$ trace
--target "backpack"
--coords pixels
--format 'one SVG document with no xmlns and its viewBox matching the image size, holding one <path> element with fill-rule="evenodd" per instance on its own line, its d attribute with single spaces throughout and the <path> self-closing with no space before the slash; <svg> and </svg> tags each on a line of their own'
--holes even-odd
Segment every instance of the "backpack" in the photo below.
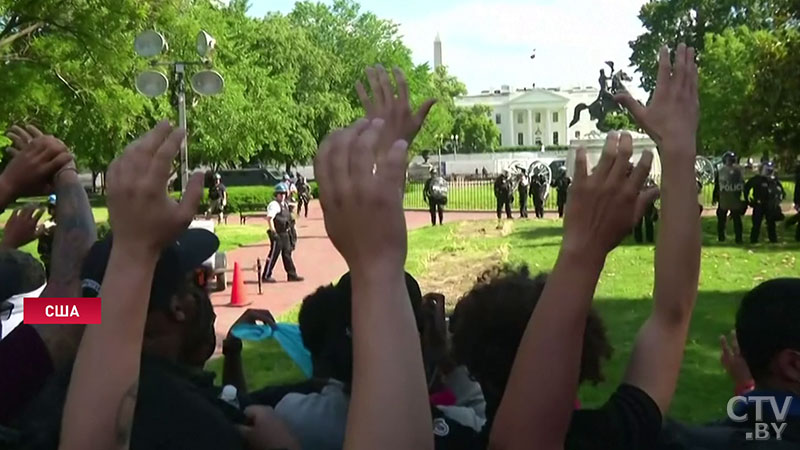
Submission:
<svg viewBox="0 0 800 450">
<path fill-rule="evenodd" d="M 446 202 L 448 194 L 448 187 L 447 183 L 445 179 L 439 176 L 434 178 L 431 182 L 430 189 L 430 198 L 438 202 Z"/>
</svg>

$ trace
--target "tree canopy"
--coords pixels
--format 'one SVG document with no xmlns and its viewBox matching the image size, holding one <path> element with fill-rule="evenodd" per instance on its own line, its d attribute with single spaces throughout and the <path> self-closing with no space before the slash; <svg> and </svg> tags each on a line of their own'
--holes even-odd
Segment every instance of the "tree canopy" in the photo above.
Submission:
<svg viewBox="0 0 800 450">
<path fill-rule="evenodd" d="M 364 114 L 353 86 L 357 80 L 365 81 L 364 68 L 376 64 L 404 69 L 408 79 L 415 107 L 431 96 L 439 100 L 411 149 L 415 153 L 438 146 L 437 136 L 454 134 L 455 113 L 452 97 L 466 93 L 464 85 L 443 68 L 433 72 L 427 65 L 415 65 L 393 22 L 364 11 L 352 0 L 335 0 L 331 5 L 301 0 L 289 14 L 271 13 L 259 19 L 248 15 L 248 0 L 233 0 L 227 3 L 210 0 L 114 0 L 108 1 L 0 0 L 0 58 L 6 71 L 0 81 L 0 118 L 5 126 L 30 120 L 60 137 L 76 152 L 79 167 L 101 173 L 126 144 L 164 117 L 175 120 L 174 79 L 167 66 L 153 67 L 133 52 L 133 40 L 142 30 L 153 29 L 165 36 L 170 48 L 158 61 L 198 61 L 194 38 L 204 29 L 218 40 L 212 66 L 225 78 L 225 88 L 220 95 L 207 98 L 187 91 L 190 165 L 229 167 L 250 164 L 292 164 L 309 162 L 326 134 Z M 170 80 L 170 93 L 150 100 L 135 92 L 135 78 L 142 70 L 161 70 Z M 202 67 L 188 66 L 188 77 Z"/>
</svg>

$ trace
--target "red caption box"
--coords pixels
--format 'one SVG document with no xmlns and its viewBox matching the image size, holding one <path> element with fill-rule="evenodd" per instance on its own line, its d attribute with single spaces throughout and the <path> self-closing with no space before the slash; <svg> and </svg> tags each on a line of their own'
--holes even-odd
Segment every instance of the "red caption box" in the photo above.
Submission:
<svg viewBox="0 0 800 450">
<path fill-rule="evenodd" d="M 101 324 L 101 298 L 24 298 L 23 318 L 24 324 Z"/>
</svg>

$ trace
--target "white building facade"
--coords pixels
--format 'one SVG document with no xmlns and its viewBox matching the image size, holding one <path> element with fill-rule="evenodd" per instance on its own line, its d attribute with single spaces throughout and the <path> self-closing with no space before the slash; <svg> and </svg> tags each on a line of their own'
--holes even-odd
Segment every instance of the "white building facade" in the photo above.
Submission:
<svg viewBox="0 0 800 450">
<path fill-rule="evenodd" d="M 490 117 L 501 131 L 499 147 L 528 147 L 569 146 L 573 140 L 583 138 L 596 129 L 596 121 L 591 121 L 588 110 L 582 112 L 581 119 L 572 128 L 568 125 L 573 119 L 575 107 L 581 103 L 590 104 L 599 96 L 599 90 L 593 87 L 562 89 L 552 89 L 530 88 L 513 90 L 506 85 L 500 89 L 484 91 L 480 94 L 460 97 L 455 99 L 455 105 L 463 107 L 470 107 L 476 105 L 485 105 L 493 108 Z"/>
</svg>

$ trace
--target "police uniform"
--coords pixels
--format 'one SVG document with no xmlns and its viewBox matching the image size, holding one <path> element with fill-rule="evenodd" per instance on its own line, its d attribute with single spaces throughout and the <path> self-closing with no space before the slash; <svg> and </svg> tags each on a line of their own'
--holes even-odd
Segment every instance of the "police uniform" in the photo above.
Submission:
<svg viewBox="0 0 800 450">
<path fill-rule="evenodd" d="M 520 200 L 520 218 L 528 218 L 527 200 L 529 193 L 529 189 L 530 179 L 527 174 L 523 172 L 520 177 L 518 192 Z"/>
<path fill-rule="evenodd" d="M 428 203 L 432 226 L 436 226 L 436 219 L 438 214 L 439 225 L 442 225 L 443 221 L 444 207 L 447 203 L 446 190 L 445 193 L 438 192 L 434 188 L 434 182 L 437 184 L 446 184 L 443 178 L 434 173 L 432 173 L 430 178 L 425 183 L 423 190 L 423 199 Z"/>
<path fill-rule="evenodd" d="M 290 281 L 298 281 L 302 280 L 297 274 L 295 266 L 292 257 L 293 246 L 291 234 L 291 230 L 293 219 L 288 203 L 285 198 L 283 201 L 273 200 L 268 206 L 267 213 L 269 218 L 273 221 L 274 229 L 268 231 L 270 242 L 270 250 L 268 254 L 262 276 L 262 280 L 266 282 L 274 282 L 272 275 L 279 256 L 282 258 L 284 267 Z M 276 190 L 276 193 L 282 192 Z"/>
<path fill-rule="evenodd" d="M 786 195 L 780 182 L 773 174 L 769 175 L 764 175 L 760 174 L 751 178 L 745 186 L 745 197 L 753 209 L 753 213 L 752 217 L 753 225 L 750 238 L 751 243 L 756 243 L 759 241 L 761 225 L 766 218 L 769 241 L 773 243 L 777 242 L 776 222 L 783 219 L 780 203 Z M 751 201 L 750 194 L 752 190 L 753 197 Z"/>
<path fill-rule="evenodd" d="M 305 178 L 299 177 L 297 182 L 298 202 L 297 212 L 298 217 L 304 208 L 304 217 L 308 217 L 308 207 L 310 200 L 310 187 Z"/>
<path fill-rule="evenodd" d="M 634 228 L 634 238 L 637 243 L 643 243 L 645 237 L 648 243 L 654 243 L 654 224 L 658 216 L 658 212 L 655 206 L 655 199 L 646 206 L 644 215 L 642 217 Z M 652 180 L 648 180 L 647 188 L 655 186 Z M 644 225 L 644 234 L 642 229 Z"/>
<path fill-rule="evenodd" d="M 206 215 L 208 217 L 212 214 L 217 214 L 219 223 L 224 221 L 224 209 L 226 205 L 226 187 L 220 181 L 213 186 L 209 188 L 208 196 L 209 198 L 209 205 Z M 220 177 L 215 177 L 216 182 L 220 180 Z"/>
<path fill-rule="evenodd" d="M 747 209 L 746 203 L 742 200 L 742 196 L 744 188 L 744 179 L 740 168 L 735 165 L 725 165 L 720 167 L 715 178 L 715 184 L 713 196 L 714 201 L 718 202 L 717 215 L 718 221 L 717 225 L 719 242 L 726 241 L 726 224 L 729 213 L 734 223 L 735 238 L 737 243 L 742 243 L 743 226 L 742 225 L 742 217 Z"/>
<path fill-rule="evenodd" d="M 512 219 L 511 204 L 513 197 L 511 190 L 510 180 L 506 174 L 502 174 L 495 179 L 494 187 L 494 191 L 497 202 L 497 218 L 501 220 L 503 208 L 505 210 L 507 219 Z"/>
<path fill-rule="evenodd" d="M 544 218 L 544 203 L 546 191 L 546 181 L 540 175 L 532 177 L 531 190 L 530 194 L 533 200 L 536 218 Z"/>
<path fill-rule="evenodd" d="M 571 183 L 571 179 L 567 176 L 565 171 L 562 171 L 560 175 L 552 182 L 552 187 L 556 189 L 557 197 L 557 203 L 559 218 L 563 218 L 564 214 L 565 205 L 567 200 L 568 189 Z"/>
</svg>

